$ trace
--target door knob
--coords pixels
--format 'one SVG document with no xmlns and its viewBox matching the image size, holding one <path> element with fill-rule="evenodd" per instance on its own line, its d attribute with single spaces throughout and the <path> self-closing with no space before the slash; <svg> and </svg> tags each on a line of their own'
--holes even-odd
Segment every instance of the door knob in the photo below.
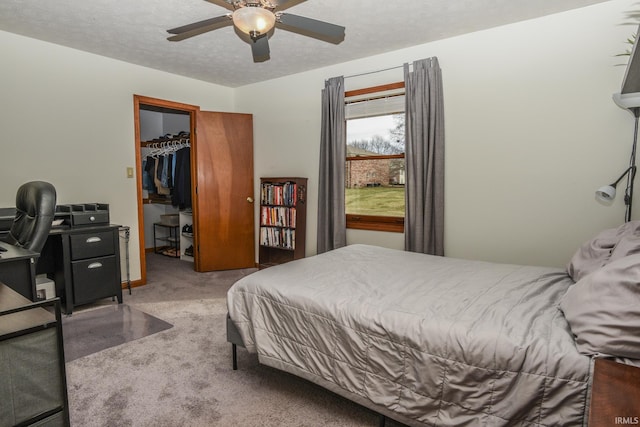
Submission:
<svg viewBox="0 0 640 427">
<path fill-rule="evenodd" d="M 254 201 L 252 197 L 247 197 L 247 199 L 246 199 L 248 203 L 253 203 L 253 201 Z"/>
</svg>

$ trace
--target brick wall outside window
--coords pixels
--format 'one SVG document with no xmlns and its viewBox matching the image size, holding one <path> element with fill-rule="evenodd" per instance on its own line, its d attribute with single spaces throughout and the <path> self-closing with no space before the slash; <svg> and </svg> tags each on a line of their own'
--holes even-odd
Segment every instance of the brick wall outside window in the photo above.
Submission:
<svg viewBox="0 0 640 427">
<path fill-rule="evenodd" d="M 378 160 L 363 160 L 347 161 L 345 177 L 347 188 L 360 188 L 370 186 L 386 186 L 391 184 L 390 177 L 390 159 L 380 159 Z"/>
</svg>

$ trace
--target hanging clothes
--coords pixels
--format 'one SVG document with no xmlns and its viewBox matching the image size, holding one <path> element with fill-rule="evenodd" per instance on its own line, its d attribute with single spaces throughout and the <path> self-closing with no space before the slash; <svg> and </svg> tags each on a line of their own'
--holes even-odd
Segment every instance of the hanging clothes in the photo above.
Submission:
<svg viewBox="0 0 640 427">
<path fill-rule="evenodd" d="M 191 195 L 191 181 L 190 148 L 186 147 L 178 150 L 175 154 L 176 162 L 173 191 L 172 196 L 172 205 L 176 206 L 180 209 L 184 209 L 191 208 L 192 204 Z"/>
<path fill-rule="evenodd" d="M 173 205 L 187 208 L 191 208 L 191 190 L 190 143 L 188 132 L 182 132 L 176 136 L 166 135 L 154 140 L 146 146 L 149 150 L 143 162 L 143 188 L 149 190 L 147 192 L 170 197 Z"/>
<path fill-rule="evenodd" d="M 162 170 L 160 179 L 163 186 L 167 188 L 173 188 L 172 181 L 171 168 L 173 154 L 166 154 L 163 159 Z"/>
<path fill-rule="evenodd" d="M 143 175 L 142 173 L 143 181 L 143 189 L 145 189 L 151 194 L 155 194 L 157 191 L 153 177 L 155 169 L 155 159 L 152 157 L 146 157 L 143 161 Z"/>
<path fill-rule="evenodd" d="M 171 190 L 167 187 L 163 186 L 161 179 L 162 175 L 163 166 L 164 160 L 164 156 L 157 157 L 155 168 L 154 181 L 157 188 L 157 194 L 162 195 L 171 195 Z"/>
</svg>

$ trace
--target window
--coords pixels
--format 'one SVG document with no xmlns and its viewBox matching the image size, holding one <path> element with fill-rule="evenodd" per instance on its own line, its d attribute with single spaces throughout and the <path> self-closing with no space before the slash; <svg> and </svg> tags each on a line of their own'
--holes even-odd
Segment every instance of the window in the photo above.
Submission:
<svg viewBox="0 0 640 427">
<path fill-rule="evenodd" d="M 405 182 L 404 97 L 404 82 L 375 87 L 345 93 L 345 105 L 347 152 L 345 175 L 345 202 L 347 218 L 347 228 L 402 232 L 404 228 L 405 196 L 404 186 Z"/>
</svg>

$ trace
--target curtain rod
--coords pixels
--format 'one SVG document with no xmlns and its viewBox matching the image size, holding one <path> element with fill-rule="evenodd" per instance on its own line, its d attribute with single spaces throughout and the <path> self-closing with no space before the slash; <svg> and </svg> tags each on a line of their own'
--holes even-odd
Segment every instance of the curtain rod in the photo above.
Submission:
<svg viewBox="0 0 640 427">
<path fill-rule="evenodd" d="M 367 75 L 381 72 L 388 71 L 400 68 L 404 68 L 403 67 L 408 64 L 406 62 L 405 64 L 397 66 L 384 69 L 366 72 L 361 73 L 347 76 L 342 77 L 345 79 Z M 437 57 L 429 57 L 431 58 L 426 58 L 430 60 Z M 409 64 L 410 66 L 413 64 Z"/>
<path fill-rule="evenodd" d="M 357 74 L 346 76 L 343 78 L 345 79 L 362 76 L 381 72 L 388 71 L 404 67 L 404 65 L 399 65 L 401 66 L 397 66 L 389 68 L 373 71 L 365 72 Z"/>
</svg>

